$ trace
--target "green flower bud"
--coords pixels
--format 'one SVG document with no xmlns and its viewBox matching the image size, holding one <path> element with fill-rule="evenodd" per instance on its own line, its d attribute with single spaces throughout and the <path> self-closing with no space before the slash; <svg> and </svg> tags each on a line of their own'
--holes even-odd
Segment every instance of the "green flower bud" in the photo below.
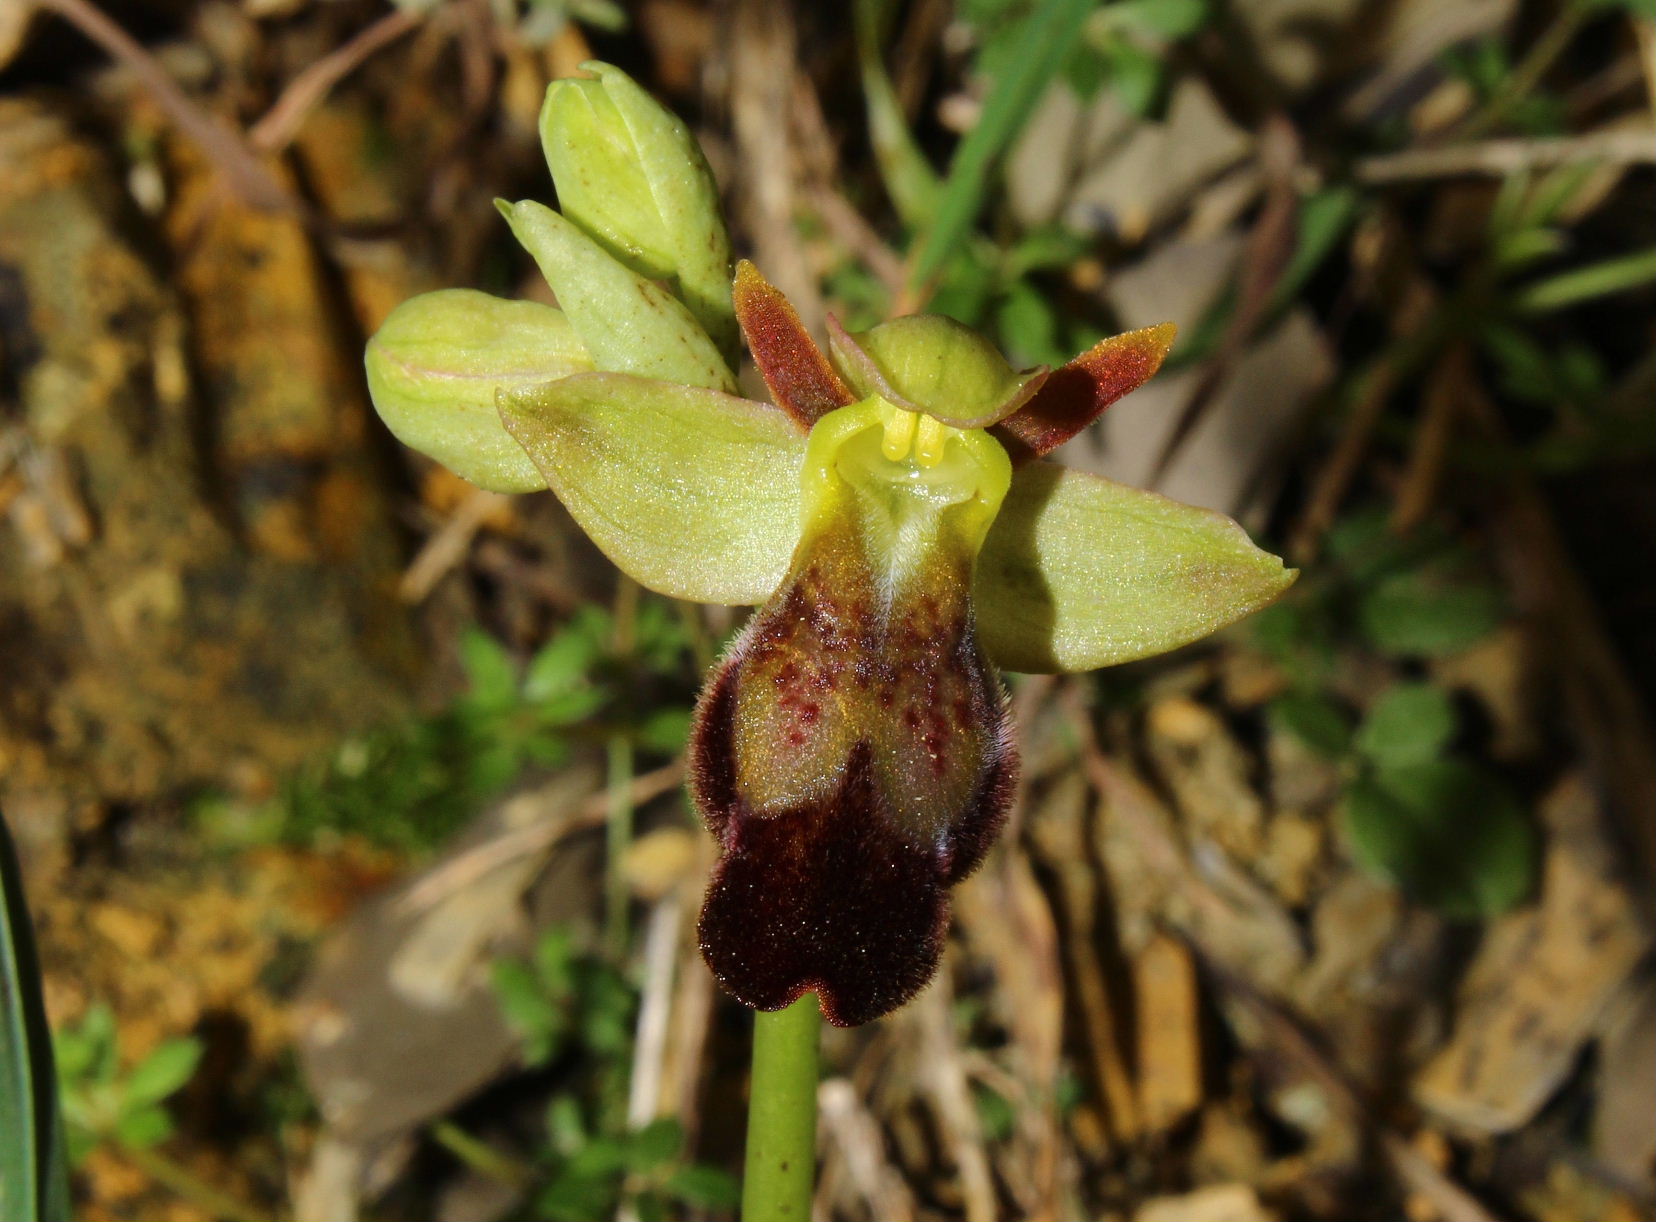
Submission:
<svg viewBox="0 0 1656 1222">
<path fill-rule="evenodd" d="M 1050 370 L 1044 366 L 1021 372 L 1015 371 L 988 339 L 953 319 L 939 315 L 912 315 L 896 318 L 857 335 L 848 334 L 834 320 L 830 322 L 830 350 L 836 366 L 854 392 L 864 397 L 877 395 L 910 412 L 921 412 L 959 428 L 985 428 L 1016 412 L 1041 388 Z"/>
<path fill-rule="evenodd" d="M 496 407 L 496 394 L 593 369 L 586 349 L 561 311 L 538 303 L 502 300 L 477 291 L 456 289 L 426 293 L 398 305 L 371 340 L 366 351 L 367 382 L 375 408 L 395 437 L 485 489 L 510 493 L 540 490 L 548 485 L 521 446 L 505 430 Z"/>
<path fill-rule="evenodd" d="M 619 69 L 599 62 L 582 65 L 598 79 L 567 78 L 550 84 L 539 120 L 542 144 L 557 189 L 560 212 L 631 269 L 648 278 L 675 281 L 680 297 L 729 361 L 735 359 L 736 329 L 731 300 L 731 250 L 720 210 L 717 190 L 702 152 L 687 127 Z"/>
</svg>

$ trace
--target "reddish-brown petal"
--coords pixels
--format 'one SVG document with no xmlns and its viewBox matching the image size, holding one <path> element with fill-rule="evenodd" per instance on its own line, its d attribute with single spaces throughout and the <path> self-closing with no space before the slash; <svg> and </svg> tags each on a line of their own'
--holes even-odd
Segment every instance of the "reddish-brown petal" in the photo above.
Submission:
<svg viewBox="0 0 1656 1222">
<path fill-rule="evenodd" d="M 739 262 L 732 289 L 736 315 L 756 364 L 776 404 L 805 431 L 827 412 L 854 402 L 854 398 L 821 350 L 817 347 L 786 297 L 765 279 L 750 261 Z"/>
<path fill-rule="evenodd" d="M 1157 372 L 1174 341 L 1176 325 L 1165 323 L 1107 338 L 1051 374 L 1031 401 L 990 430 L 1003 442 L 1015 464 L 1041 457 L 1074 436 L 1117 400 L 1146 382 Z"/>
</svg>

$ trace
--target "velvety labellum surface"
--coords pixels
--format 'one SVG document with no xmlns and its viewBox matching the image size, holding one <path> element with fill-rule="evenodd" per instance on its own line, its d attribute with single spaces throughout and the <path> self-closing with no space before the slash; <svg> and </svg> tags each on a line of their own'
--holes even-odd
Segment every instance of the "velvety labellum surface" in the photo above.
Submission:
<svg viewBox="0 0 1656 1222">
<path fill-rule="evenodd" d="M 988 435 L 933 428 L 928 440 L 896 408 L 875 398 L 826 415 L 811 434 L 802 475 L 803 529 L 787 578 L 733 646 L 702 699 L 691 744 L 697 801 L 724 850 L 701 919 L 702 950 L 725 989 L 754 1008 L 774 1010 L 815 989 L 831 1022 L 849 1026 L 877 1017 L 912 997 L 934 972 L 947 922 L 947 888 L 977 866 L 1003 818 L 1016 771 L 998 676 L 976 642 L 970 599 L 973 563 L 1011 478 L 1005 454 Z"/>
</svg>

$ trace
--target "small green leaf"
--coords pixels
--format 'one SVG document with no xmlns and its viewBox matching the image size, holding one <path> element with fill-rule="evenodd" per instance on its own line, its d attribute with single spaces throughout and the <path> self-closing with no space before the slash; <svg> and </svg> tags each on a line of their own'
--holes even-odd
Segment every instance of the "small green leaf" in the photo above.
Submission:
<svg viewBox="0 0 1656 1222">
<path fill-rule="evenodd" d="M 1208 19 L 1209 7 L 1207 0 L 1124 0 L 1101 9 L 1101 16 L 1106 16 L 1112 27 L 1132 30 L 1166 40 L 1174 40 L 1185 37 L 1201 29 Z"/>
<path fill-rule="evenodd" d="M 734 1177 L 720 1168 L 698 1164 L 682 1167 L 674 1172 L 667 1181 L 664 1189 L 669 1195 L 687 1205 L 706 1210 L 727 1210 L 733 1208 L 740 1200 L 740 1184 Z"/>
<path fill-rule="evenodd" d="M 1460 578 L 1441 564 L 1426 568 L 1409 570 L 1386 577 L 1364 594 L 1358 608 L 1360 625 L 1371 642 L 1383 652 L 1399 655 L 1445 656 L 1468 648 L 1497 629 L 1504 615 L 1504 602 L 1498 590 L 1484 584 Z"/>
<path fill-rule="evenodd" d="M 459 642 L 460 661 L 468 679 L 468 690 L 464 699 L 465 706 L 472 711 L 497 711 L 515 706 L 518 702 L 518 680 L 516 667 L 502 644 L 486 632 L 471 626 L 462 635 Z"/>
<path fill-rule="evenodd" d="M 549 85 L 540 117 L 540 135 L 563 215 L 603 245 L 617 259 L 646 278 L 676 281 L 683 301 L 729 361 L 736 356 L 736 326 L 731 297 L 731 256 L 717 190 L 701 149 L 687 127 L 617 67 L 595 62 L 581 65 L 598 79 L 562 79 Z"/>
<path fill-rule="evenodd" d="M 1440 689 L 1424 683 L 1400 683 L 1383 693 L 1369 712 L 1355 738 L 1356 749 L 1378 766 L 1398 767 L 1430 761 L 1441 753 L 1455 733 L 1456 719 L 1454 708 L 1447 694 Z"/>
<path fill-rule="evenodd" d="M 1214 512 L 1047 463 L 1033 463 L 1018 470 L 979 557 L 972 593 L 982 642 L 991 657 L 1009 670 L 1042 673 L 1088 670 L 1161 653 L 1203 637 L 1272 602 L 1298 576 L 1278 558 L 1257 548 L 1235 522 Z"/>
<path fill-rule="evenodd" d="M 117 1119 L 113 1132 L 115 1139 L 123 1145 L 138 1149 L 151 1147 L 167 1139 L 174 1132 L 174 1125 L 170 1116 L 161 1106 L 151 1104 L 125 1112 Z"/>
<path fill-rule="evenodd" d="M 639 744 L 649 750 L 665 755 L 675 755 L 683 751 L 687 742 L 692 718 L 691 710 L 687 708 L 664 708 L 652 712 L 645 720 L 638 732 Z"/>
<path fill-rule="evenodd" d="M 1656 280 L 1656 248 L 1608 259 L 1564 272 L 1531 285 L 1517 293 L 1516 306 L 1520 311 L 1535 314 L 1564 308 L 1643 286 Z"/>
<path fill-rule="evenodd" d="M 1356 780 L 1347 792 L 1343 813 L 1354 857 L 1358 864 L 1451 919 L 1476 920 L 1499 914 L 1525 899 L 1533 886 L 1537 848 L 1533 827 L 1504 782 L 1484 770 L 1456 759 L 1437 759 L 1396 768 L 1378 769 Z"/>
<path fill-rule="evenodd" d="M 623 265 L 581 229 L 547 207 L 531 200 L 516 204 L 497 199 L 496 204 L 520 242 L 534 258 L 555 293 L 560 306 L 598 370 L 631 374 L 696 387 L 735 392 L 736 382 L 718 348 L 684 304 L 660 286 Z"/>
<path fill-rule="evenodd" d="M 159 1103 L 183 1087 L 193 1075 L 203 1053 L 203 1048 L 199 1040 L 191 1038 L 166 1040 L 154 1049 L 132 1071 L 125 1083 L 124 1103 L 130 1107 Z"/>
<path fill-rule="evenodd" d="M 784 575 L 799 532 L 799 474 L 806 442 L 783 413 L 769 406 L 712 391 L 617 374 L 589 374 L 504 396 L 500 406 L 507 428 L 528 451 L 577 522 L 618 567 L 651 590 L 690 601 L 755 605 L 770 595 Z"/>
<path fill-rule="evenodd" d="M 626 1148 L 627 1165 L 631 1171 L 646 1173 L 656 1170 L 676 1158 L 683 1144 L 683 1132 L 677 1121 L 670 1118 L 659 1118 L 629 1135 Z"/>
<path fill-rule="evenodd" d="M 1290 692 L 1272 702 L 1268 710 L 1269 719 L 1274 726 L 1296 737 L 1319 754 L 1331 759 L 1343 756 L 1350 748 L 1352 736 L 1350 720 L 1345 711 L 1336 703 L 1321 695 L 1305 692 Z"/>
<path fill-rule="evenodd" d="M 495 406 L 497 390 L 539 383 L 594 368 L 583 345 L 561 311 L 537 303 L 501 300 L 480 292 L 457 289 L 421 294 L 396 307 L 366 347 L 367 384 L 377 413 L 398 439 L 481 487 L 500 492 L 526 492 L 545 488 L 545 482 L 519 447 L 503 430 Z"/>
<path fill-rule="evenodd" d="M 527 701 L 540 702 L 565 693 L 587 682 L 591 672 L 604 654 L 606 641 L 612 632 L 608 616 L 599 608 L 588 606 L 582 608 L 535 654 L 526 670 L 523 683 L 523 696 Z"/>
</svg>

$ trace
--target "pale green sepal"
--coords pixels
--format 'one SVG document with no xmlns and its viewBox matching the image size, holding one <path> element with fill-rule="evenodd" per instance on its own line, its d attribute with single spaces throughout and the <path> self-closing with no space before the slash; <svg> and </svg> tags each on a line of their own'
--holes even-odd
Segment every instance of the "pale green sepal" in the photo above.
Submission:
<svg viewBox="0 0 1656 1222">
<path fill-rule="evenodd" d="M 495 202 L 517 237 L 538 264 L 598 370 L 630 374 L 697 387 L 733 392 L 737 385 L 721 354 L 686 307 L 662 287 L 630 270 L 574 224 L 545 206 L 530 200 L 513 204 L 499 199 Z"/>
<path fill-rule="evenodd" d="M 983 429 L 999 422 L 1027 403 L 1045 382 L 1051 370 L 1046 365 L 1016 372 L 988 339 L 953 319 L 942 315 L 916 314 L 890 320 L 862 333 L 849 334 L 831 317 L 828 330 L 830 355 L 838 371 L 860 396 L 879 396 L 904 410 L 922 412 L 959 429 Z"/>
<path fill-rule="evenodd" d="M 619 68 L 592 61 L 581 66 L 599 79 L 567 78 L 549 85 L 540 117 L 540 135 L 563 214 L 636 272 L 651 278 L 676 280 L 682 299 L 729 360 L 736 355 L 737 328 L 732 305 L 730 248 L 714 181 L 701 150 L 689 129 Z"/>
<path fill-rule="evenodd" d="M 978 560 L 973 592 L 981 642 L 991 657 L 1005 669 L 1034 673 L 1078 672 L 1155 655 L 1203 637 L 1271 603 L 1298 577 L 1277 557 L 1256 547 L 1238 524 L 1223 515 L 1052 464 L 1036 462 L 1018 470 Z"/>
<path fill-rule="evenodd" d="M 718 392 L 620 374 L 594 372 L 503 394 L 498 405 L 507 429 L 521 443 L 576 521 L 617 566 L 647 588 L 688 601 L 735 605 L 760 604 L 781 584 L 799 536 L 799 480 L 806 442 L 785 414 L 770 406 Z"/>
<path fill-rule="evenodd" d="M 503 428 L 495 405 L 497 389 L 534 385 L 592 368 L 592 363 L 574 329 L 559 310 L 538 303 L 503 300 L 474 290 L 450 289 L 420 295 L 398 305 L 367 345 L 365 358 L 368 384 L 376 410 L 395 437 L 482 488 L 514 494 L 546 488 L 546 483 L 522 449 Z"/>
</svg>

